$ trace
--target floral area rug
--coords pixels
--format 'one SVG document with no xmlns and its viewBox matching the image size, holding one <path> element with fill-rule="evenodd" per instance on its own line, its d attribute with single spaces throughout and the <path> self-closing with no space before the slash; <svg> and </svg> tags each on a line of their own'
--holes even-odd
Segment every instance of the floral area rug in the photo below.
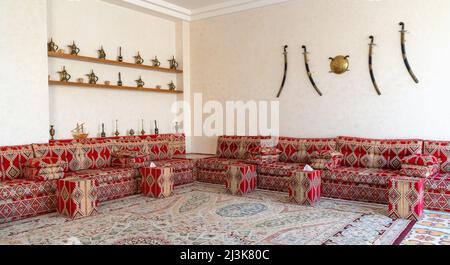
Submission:
<svg viewBox="0 0 450 265">
<path fill-rule="evenodd" d="M 401 244 L 408 245 L 450 245 L 450 213 L 435 212 L 426 211 L 425 216 L 421 221 L 416 224 L 406 239 Z"/>
<path fill-rule="evenodd" d="M 328 199 L 323 199 L 317 207 L 307 207 L 288 203 L 287 194 L 260 190 L 246 197 L 239 197 L 226 194 L 223 186 L 197 183 L 192 185 L 177 188 L 173 197 L 159 200 L 138 196 L 140 195 L 102 204 L 98 215 L 74 221 L 69 221 L 55 213 L 7 224 L 0 225 L 0 244 L 43 244 L 62 245 L 69 244 L 102 245 L 106 244 L 129 245 L 172 245 L 200 244 L 225 245 L 321 245 L 325 244 L 352 245 L 390 245 L 401 240 L 402 235 L 407 235 L 411 222 L 404 220 L 393 220 L 386 216 L 387 209 L 385 205 L 370 204 Z"/>
</svg>

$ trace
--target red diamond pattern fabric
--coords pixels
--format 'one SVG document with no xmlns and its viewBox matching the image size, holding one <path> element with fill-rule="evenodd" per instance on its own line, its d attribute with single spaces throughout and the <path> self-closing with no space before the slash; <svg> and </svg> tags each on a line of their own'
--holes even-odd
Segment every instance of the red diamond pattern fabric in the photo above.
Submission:
<svg viewBox="0 0 450 265">
<path fill-rule="evenodd" d="M 291 177 L 287 177 L 277 176 L 258 174 L 258 178 L 257 185 L 259 189 L 270 190 L 275 191 L 288 192 Z"/>
<path fill-rule="evenodd" d="M 59 214 L 63 215 L 72 220 L 87 217 L 98 213 L 98 200 L 97 196 L 98 192 L 98 183 L 96 180 L 92 180 L 73 178 L 66 179 L 57 181 L 57 210 Z"/>
<path fill-rule="evenodd" d="M 31 145 L 26 145 L 22 146 L 0 147 L 0 165 L 2 173 L 2 177 L 1 181 L 20 179 L 24 178 L 23 169 L 23 165 L 27 161 L 33 158 L 33 151 Z"/>
<path fill-rule="evenodd" d="M 343 166 L 350 167 L 395 169 L 397 170 L 401 168 L 401 163 L 403 158 L 416 154 L 422 154 L 423 141 L 419 140 L 382 140 L 361 138 L 349 137 L 338 137 L 336 142 L 337 150 L 344 155 L 343 162 Z"/>
<path fill-rule="evenodd" d="M 256 190 L 257 182 L 257 177 L 256 166 L 247 164 L 239 163 L 241 164 L 234 164 L 229 166 L 227 173 L 226 183 L 225 185 L 227 192 L 233 195 L 237 195 L 241 196 L 249 194 Z"/>
<path fill-rule="evenodd" d="M 427 154 L 418 154 L 410 156 L 404 158 L 402 161 L 403 164 L 411 165 L 424 166 L 430 166 L 434 165 L 439 164 L 439 160 L 435 157 L 431 155 Z"/>
<path fill-rule="evenodd" d="M 214 157 L 212 158 L 201 159 L 197 161 L 196 166 L 197 168 L 202 169 L 213 170 L 226 171 L 229 165 L 240 162 L 239 161 L 235 159 L 217 158 Z"/>
<path fill-rule="evenodd" d="M 317 152 L 326 151 L 334 151 L 336 146 L 335 139 L 306 139 L 285 137 L 281 137 L 277 139 L 277 148 L 282 151 L 280 158 L 280 162 L 308 164 L 310 161 L 310 157 L 313 153 Z"/>
<path fill-rule="evenodd" d="M 324 171 L 322 175 L 322 180 L 329 180 L 338 181 L 346 183 L 364 184 L 373 185 L 379 185 L 387 187 L 391 178 L 400 176 L 400 175 L 398 170 L 381 169 L 373 168 L 357 168 L 345 167 L 341 167 L 335 169 L 331 171 Z"/>
<path fill-rule="evenodd" d="M 173 181 L 173 172 L 171 168 L 167 168 L 157 167 L 153 168 L 147 167 L 145 168 L 141 168 L 140 170 L 142 177 L 142 184 L 141 188 L 142 192 L 145 196 L 156 198 L 165 198 L 170 197 L 173 193 L 174 182 Z"/>
<path fill-rule="evenodd" d="M 315 206 L 316 203 L 320 202 L 321 196 L 321 171 L 306 172 L 304 171 L 297 171 L 290 179 L 288 190 L 289 196 L 290 201 L 297 204 L 311 206 Z"/>
<path fill-rule="evenodd" d="M 322 178 L 322 195 L 325 197 L 340 199 L 345 200 L 357 201 L 384 204 L 388 204 L 388 197 L 389 191 L 388 186 L 372 185 L 363 184 L 349 183 L 342 182 L 329 180 Z"/>
<path fill-rule="evenodd" d="M 200 182 L 225 185 L 228 174 L 226 170 L 214 170 L 201 168 L 197 168 L 196 173 L 196 179 L 199 183 Z"/>
<path fill-rule="evenodd" d="M 422 218 L 424 210 L 424 183 L 423 179 L 416 178 L 402 177 L 391 179 L 389 186 L 389 217 L 396 219 L 406 219 L 418 221 Z"/>
<path fill-rule="evenodd" d="M 422 178 L 429 178 L 427 177 L 433 176 L 439 173 L 440 171 L 440 165 L 436 164 L 428 166 L 412 165 L 404 164 L 403 163 L 401 171 L 400 169 L 400 174 L 406 176 Z"/>
<path fill-rule="evenodd" d="M 258 155 L 250 154 L 248 158 L 245 161 L 246 163 L 259 165 L 266 164 L 270 164 L 275 163 L 279 161 L 280 155 Z"/>
<path fill-rule="evenodd" d="M 253 137 L 233 136 L 221 136 L 218 140 L 217 153 L 217 157 L 222 158 L 234 159 L 243 160 L 247 159 L 249 155 L 251 150 L 258 147 L 274 147 L 274 140 L 270 137 L 263 137 L 257 136 Z"/>
<path fill-rule="evenodd" d="M 258 167 L 258 173 L 264 175 L 268 175 L 285 177 L 289 177 L 293 175 L 296 171 L 304 169 L 304 165 L 293 163 L 275 162 L 277 163 L 267 164 L 263 164 Z"/>
<path fill-rule="evenodd" d="M 444 173 L 450 173 L 450 141 L 425 141 L 424 144 L 424 154 L 428 154 L 433 156 L 440 160 L 441 164 L 441 172 Z"/>
</svg>

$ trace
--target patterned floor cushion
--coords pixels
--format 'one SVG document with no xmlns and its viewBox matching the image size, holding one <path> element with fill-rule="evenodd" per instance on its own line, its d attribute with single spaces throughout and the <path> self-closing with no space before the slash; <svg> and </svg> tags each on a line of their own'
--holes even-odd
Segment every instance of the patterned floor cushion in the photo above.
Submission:
<svg viewBox="0 0 450 265">
<path fill-rule="evenodd" d="M 33 198 L 37 198 L 43 196 L 56 194 L 56 181 L 35 181 L 22 179 L 20 180 L 15 180 L 0 182 L 0 202 L 15 201 L 23 200 Z"/>
<path fill-rule="evenodd" d="M 72 172 L 69 176 L 77 177 L 82 178 L 94 178 L 98 181 L 100 186 L 105 185 L 122 182 L 135 179 L 137 175 L 136 169 L 122 168 L 102 168 L 104 169 L 90 170 L 83 170 L 75 172 Z"/>
<path fill-rule="evenodd" d="M 153 162 L 159 167 L 168 167 L 172 168 L 175 172 L 180 171 L 188 170 L 192 170 L 194 167 L 194 163 L 192 160 L 184 159 L 175 159 L 171 160 L 165 160 Z"/>
<path fill-rule="evenodd" d="M 389 184 L 389 180 L 393 177 L 400 176 L 398 170 L 383 169 L 373 168 L 357 168 L 345 167 L 341 167 L 331 171 L 323 171 L 322 179 L 337 181 L 347 183 L 378 185 L 386 186 Z"/>
<path fill-rule="evenodd" d="M 449 194 L 450 194 L 450 173 L 446 173 L 448 174 L 439 174 L 435 176 L 425 179 L 425 184 L 424 182 L 425 187 L 425 191 L 432 191 L 436 193 Z"/>
<path fill-rule="evenodd" d="M 286 177 L 291 176 L 297 170 L 303 169 L 305 165 L 301 164 L 295 163 L 275 162 L 277 163 L 259 165 L 258 170 L 258 174 L 267 175 Z"/>
<path fill-rule="evenodd" d="M 197 168 L 201 169 L 212 170 L 225 171 L 229 165 L 235 163 L 239 162 L 239 160 L 230 159 L 224 158 L 205 158 L 207 159 L 202 159 L 198 161 L 197 162 Z"/>
</svg>

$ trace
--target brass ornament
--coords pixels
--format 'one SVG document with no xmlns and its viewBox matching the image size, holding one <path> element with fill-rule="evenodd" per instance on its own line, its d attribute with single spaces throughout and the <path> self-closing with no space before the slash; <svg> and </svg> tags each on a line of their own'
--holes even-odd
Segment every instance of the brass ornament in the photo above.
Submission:
<svg viewBox="0 0 450 265">
<path fill-rule="evenodd" d="M 99 79 L 99 77 L 95 75 L 94 71 L 92 69 L 90 74 L 86 74 L 86 76 L 87 76 L 89 80 L 88 83 L 91 84 L 96 84 Z"/>
<path fill-rule="evenodd" d="M 170 64 L 170 69 L 175 70 L 177 69 L 179 65 L 174 56 L 173 57 L 173 58 L 169 60 L 168 60 Z"/>
<path fill-rule="evenodd" d="M 53 140 L 51 141 L 55 140 L 54 137 L 56 133 L 56 130 L 54 129 L 54 125 L 51 125 L 50 128 L 49 133 L 51 137 L 50 140 Z"/>
<path fill-rule="evenodd" d="M 106 59 L 106 53 L 102 45 L 100 50 L 98 50 L 99 58 L 100 59 Z"/>
<path fill-rule="evenodd" d="M 59 48 L 59 46 L 55 44 L 55 43 L 51 37 L 50 43 L 49 41 L 47 45 L 48 49 L 48 52 L 57 52 Z"/>
<path fill-rule="evenodd" d="M 137 80 L 134 81 L 137 83 L 137 87 L 140 88 L 144 87 L 145 86 L 145 82 L 143 81 L 141 77 Z"/>
<path fill-rule="evenodd" d="M 130 136 L 134 136 L 135 134 L 135 133 L 134 129 L 130 129 L 129 134 Z"/>
<path fill-rule="evenodd" d="M 60 81 L 63 82 L 67 82 L 71 79 L 71 75 L 67 72 L 65 66 L 64 66 L 62 71 L 60 71 L 58 72 L 60 76 Z"/>
<path fill-rule="evenodd" d="M 161 63 L 158 59 L 156 55 L 154 59 L 152 59 L 152 63 L 153 67 L 160 67 Z"/>
<path fill-rule="evenodd" d="M 122 47 L 119 47 L 119 52 L 118 59 L 117 57 L 118 62 L 123 62 L 122 49 Z"/>
<path fill-rule="evenodd" d="M 105 127 L 104 123 L 102 123 L 102 127 L 101 138 L 105 138 L 106 136 Z"/>
<path fill-rule="evenodd" d="M 349 71 L 349 63 L 348 58 L 351 56 L 344 56 L 340 55 L 333 58 L 329 58 L 331 61 L 330 65 L 331 73 L 340 74 L 342 74 L 348 71 Z"/>
<path fill-rule="evenodd" d="M 155 121 L 155 135 L 159 135 L 159 130 L 156 119 Z"/>
<path fill-rule="evenodd" d="M 74 41 L 73 42 L 72 44 L 67 46 L 68 47 L 70 48 L 70 54 L 73 55 L 78 55 L 80 51 L 80 50 L 76 45 Z"/>
<path fill-rule="evenodd" d="M 121 79 L 121 74 L 119 71 L 118 75 L 119 79 L 117 83 L 117 86 L 123 86 L 122 77 Z"/>
<path fill-rule="evenodd" d="M 134 56 L 135 60 L 135 63 L 139 65 L 143 64 L 144 62 L 144 60 L 141 56 L 139 51 L 137 56 Z"/>
<path fill-rule="evenodd" d="M 114 134 L 116 137 L 120 136 L 120 132 L 118 130 L 118 120 L 116 120 L 116 129 Z"/>
<path fill-rule="evenodd" d="M 171 83 L 168 84 L 169 90 L 172 91 L 176 90 L 176 86 L 172 80 Z"/>
<path fill-rule="evenodd" d="M 142 119 L 142 127 L 141 134 L 143 137 L 146 133 L 144 127 L 144 119 Z"/>
</svg>

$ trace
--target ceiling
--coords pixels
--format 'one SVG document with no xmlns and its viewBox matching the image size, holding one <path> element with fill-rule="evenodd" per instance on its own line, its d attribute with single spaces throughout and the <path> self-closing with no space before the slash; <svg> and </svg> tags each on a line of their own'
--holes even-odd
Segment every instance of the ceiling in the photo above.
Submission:
<svg viewBox="0 0 450 265">
<path fill-rule="evenodd" d="M 165 0 L 165 1 L 179 6 L 190 10 L 202 8 L 208 6 L 219 4 L 221 4 L 225 2 L 231 2 L 234 0 Z"/>
<path fill-rule="evenodd" d="M 120 5 L 122 6 L 151 12 L 160 14 L 174 18 L 189 21 L 193 21 L 229 14 L 257 8 L 281 3 L 291 1 L 299 1 L 297 0 L 102 0 Z"/>
</svg>

